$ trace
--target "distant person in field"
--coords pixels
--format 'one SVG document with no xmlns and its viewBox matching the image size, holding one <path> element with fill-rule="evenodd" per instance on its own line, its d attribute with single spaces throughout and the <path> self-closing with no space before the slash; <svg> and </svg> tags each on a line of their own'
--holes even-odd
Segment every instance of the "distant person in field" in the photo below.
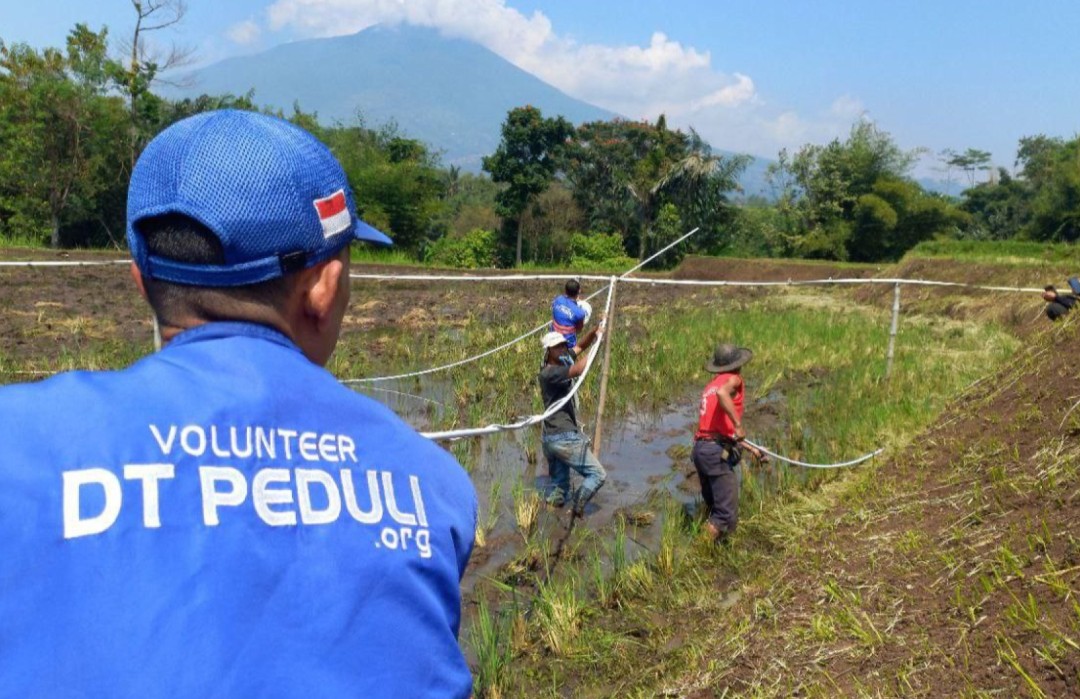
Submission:
<svg viewBox="0 0 1080 699">
<path fill-rule="evenodd" d="M 569 502 L 575 515 L 582 516 L 585 512 L 585 506 L 606 480 L 606 473 L 579 428 L 574 400 L 570 400 L 559 410 L 543 421 L 542 448 L 548 463 L 550 479 L 553 487 L 547 498 L 548 504 L 559 507 Z M 544 351 L 544 360 L 538 378 L 545 410 L 568 394 L 572 387 L 572 380 L 584 372 L 587 362 L 586 350 L 597 340 L 598 329 L 594 328 L 587 332 L 576 346 L 571 349 L 566 338 L 558 332 L 549 332 L 541 340 Z M 577 471 L 584 479 L 578 489 L 571 494 L 570 469 Z"/>
<path fill-rule="evenodd" d="M 324 369 L 338 341 L 350 297 L 350 243 L 355 240 L 389 244 L 391 240 L 358 218 L 349 182 L 332 152 L 309 133 L 286 121 L 250 112 L 227 110 L 199 114 L 169 126 L 147 145 L 132 171 L 127 201 L 127 238 L 133 258 L 131 275 L 160 323 L 164 349 L 120 371 L 65 373 L 37 384 L 0 387 L 0 542 L 0 697 L 469 697 L 473 680 L 457 639 L 461 616 L 460 581 L 473 547 L 477 508 L 474 486 L 456 460 L 380 404 L 346 388 Z"/>
<path fill-rule="evenodd" d="M 579 300 L 580 292 L 580 284 L 575 278 L 567 281 L 564 287 L 564 294 L 556 296 L 552 303 L 552 331 L 560 333 L 566 340 L 568 349 L 573 350 L 577 343 L 577 334 L 582 332 L 584 325 L 590 317 L 592 312 L 590 304 L 584 300 Z"/>
<path fill-rule="evenodd" d="M 705 365 L 705 370 L 716 375 L 706 386 L 701 397 L 698 427 L 692 454 L 708 516 L 705 527 L 707 537 L 713 541 L 726 542 L 736 528 L 738 520 L 738 504 L 741 482 L 740 463 L 744 449 L 763 461 L 767 459 L 759 450 L 743 441 L 747 435 L 742 421 L 744 410 L 745 386 L 740 370 L 752 357 L 751 350 L 721 343 L 715 350 L 712 360 Z"/>
<path fill-rule="evenodd" d="M 1078 300 L 1076 295 L 1069 293 L 1061 293 L 1057 291 L 1053 285 L 1047 285 L 1042 295 L 1047 304 L 1045 311 L 1047 317 L 1052 321 L 1056 321 L 1061 317 L 1069 313 Z"/>
</svg>

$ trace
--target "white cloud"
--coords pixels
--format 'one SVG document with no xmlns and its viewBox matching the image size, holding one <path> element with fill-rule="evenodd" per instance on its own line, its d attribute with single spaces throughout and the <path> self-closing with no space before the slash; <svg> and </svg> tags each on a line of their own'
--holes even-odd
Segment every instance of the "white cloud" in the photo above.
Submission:
<svg viewBox="0 0 1080 699">
<path fill-rule="evenodd" d="M 266 13 L 267 24 L 272 31 L 289 30 L 305 37 L 351 34 L 377 24 L 407 24 L 436 28 L 447 36 L 472 40 L 573 96 L 634 119 L 653 119 L 665 113 L 674 127 L 694 126 L 715 147 L 773 157 L 781 147 L 795 148 L 809 141 L 819 142 L 843 135 L 866 108 L 854 96 L 842 95 L 820 113 L 809 119 L 764 102 L 753 79 L 746 74 L 725 72 L 712 64 L 711 52 L 687 46 L 657 30 L 644 45 L 582 43 L 556 33 L 549 19 L 540 11 L 527 15 L 507 5 L 507 0 L 275 0 Z"/>
<path fill-rule="evenodd" d="M 868 113 L 866 108 L 862 101 L 850 95 L 845 94 L 837 98 L 832 104 L 829 111 L 832 115 L 842 119 L 846 119 L 853 122 L 861 118 Z"/>
<path fill-rule="evenodd" d="M 242 46 L 246 46 L 254 43 L 261 37 L 261 27 L 253 20 L 249 19 L 233 25 L 226 31 L 226 37 L 233 42 Z"/>
<path fill-rule="evenodd" d="M 657 116 L 659 108 L 683 105 L 714 95 L 729 107 L 753 98 L 753 82 L 744 76 L 730 76 L 712 68 L 710 54 L 676 42 L 661 32 L 654 33 L 647 44 L 615 46 L 581 43 L 555 33 L 549 19 L 539 11 L 526 15 L 506 5 L 505 0 L 309 0 L 276 0 L 267 11 L 270 28 L 278 30 L 288 27 L 308 36 L 330 36 L 355 32 L 378 23 L 389 24 L 402 23 L 437 28 L 446 35 L 477 41 L 520 67 L 572 95 L 634 118 Z"/>
</svg>

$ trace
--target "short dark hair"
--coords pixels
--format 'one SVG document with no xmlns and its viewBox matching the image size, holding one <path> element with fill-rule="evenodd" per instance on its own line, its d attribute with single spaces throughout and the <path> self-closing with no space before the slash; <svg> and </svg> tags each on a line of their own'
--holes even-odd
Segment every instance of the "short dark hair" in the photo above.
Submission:
<svg viewBox="0 0 1080 699">
<path fill-rule="evenodd" d="M 570 279 L 565 283 L 564 290 L 566 295 L 572 298 L 577 297 L 580 292 L 580 283 L 575 279 Z"/>
<path fill-rule="evenodd" d="M 1044 291 L 1052 292 L 1056 293 L 1056 289 L 1054 285 L 1047 285 L 1044 287 Z"/>
<path fill-rule="evenodd" d="M 222 320 L 244 320 L 238 312 L 239 302 L 260 304 L 281 311 L 291 290 L 294 274 L 254 284 L 234 287 L 206 287 L 186 285 L 154 279 L 144 273 L 144 285 L 149 303 L 160 321 L 167 325 L 175 325 L 179 317 L 192 316 L 205 321 Z M 226 263 L 224 250 L 218 237 L 207 227 L 193 218 L 180 214 L 167 214 L 139 220 L 135 225 L 136 232 L 143 237 L 149 254 L 184 263 L 202 265 L 221 265 Z"/>
</svg>

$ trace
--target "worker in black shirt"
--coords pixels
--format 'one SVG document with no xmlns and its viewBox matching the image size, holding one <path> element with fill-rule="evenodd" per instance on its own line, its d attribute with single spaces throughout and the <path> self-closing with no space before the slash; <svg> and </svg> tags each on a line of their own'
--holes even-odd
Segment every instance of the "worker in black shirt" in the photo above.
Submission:
<svg viewBox="0 0 1080 699">
<path fill-rule="evenodd" d="M 1048 303 L 1045 311 L 1047 316 L 1051 321 L 1055 321 L 1069 312 L 1078 301 L 1078 296 L 1071 294 L 1057 292 L 1053 285 L 1047 285 L 1044 290 L 1043 295 L 1043 299 Z"/>
<path fill-rule="evenodd" d="M 543 422 L 542 448 L 549 465 L 549 474 L 553 488 L 547 499 L 548 504 L 559 507 L 569 501 L 574 515 L 581 516 L 585 514 L 585 506 L 606 480 L 605 470 L 591 449 L 578 424 L 574 401 L 570 400 Z M 572 388 L 572 379 L 582 375 L 587 365 L 587 350 L 598 337 L 598 328 L 592 328 L 572 349 L 568 347 L 567 339 L 558 332 L 552 331 L 543 337 L 541 343 L 544 350 L 544 360 L 538 378 L 545 410 L 566 396 Z M 578 472 L 585 479 L 573 494 L 570 488 L 570 469 Z"/>
</svg>

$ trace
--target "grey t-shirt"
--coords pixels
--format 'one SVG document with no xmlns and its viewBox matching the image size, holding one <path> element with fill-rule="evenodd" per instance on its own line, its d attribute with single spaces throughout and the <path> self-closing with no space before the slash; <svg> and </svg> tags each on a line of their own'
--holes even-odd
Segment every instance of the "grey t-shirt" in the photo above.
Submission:
<svg viewBox="0 0 1080 699">
<path fill-rule="evenodd" d="M 571 389 L 572 381 L 569 376 L 570 366 L 549 364 L 542 367 L 538 377 L 545 409 L 565 396 Z M 576 432 L 578 429 L 574 407 L 574 401 L 570 400 L 558 411 L 544 420 L 543 433 L 547 435 L 569 432 Z"/>
</svg>

